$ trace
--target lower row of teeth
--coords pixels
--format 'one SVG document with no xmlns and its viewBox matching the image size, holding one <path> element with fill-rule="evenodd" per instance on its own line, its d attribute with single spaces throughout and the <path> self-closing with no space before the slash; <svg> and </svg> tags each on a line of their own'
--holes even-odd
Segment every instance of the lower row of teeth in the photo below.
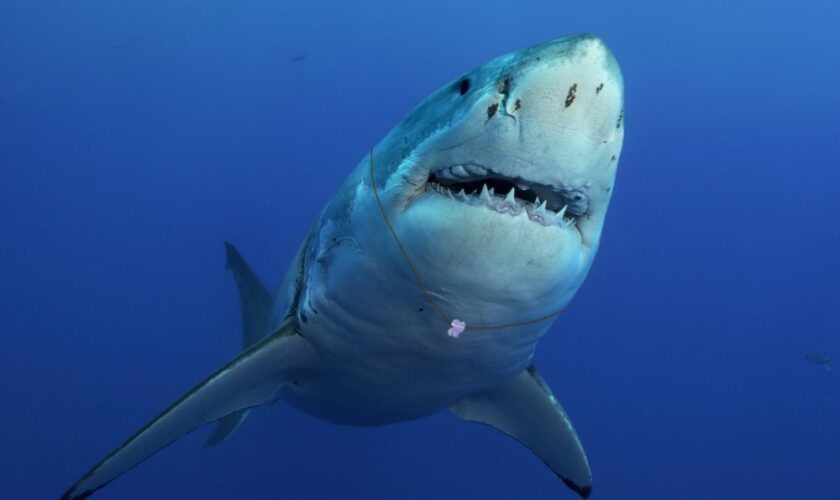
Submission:
<svg viewBox="0 0 840 500">
<path fill-rule="evenodd" d="M 442 194 L 454 199 L 474 205 L 485 205 L 501 213 L 507 213 L 514 216 L 526 211 L 529 218 L 534 221 L 546 225 L 560 225 L 564 227 L 569 227 L 576 223 L 575 217 L 567 213 L 568 205 L 564 205 L 562 209 L 556 212 L 547 208 L 547 201 L 538 199 L 532 204 L 515 198 L 515 188 L 513 188 L 504 196 L 495 195 L 494 190 L 485 184 L 478 195 L 467 195 L 463 189 L 456 193 L 444 186 L 435 183 L 433 189 Z"/>
</svg>

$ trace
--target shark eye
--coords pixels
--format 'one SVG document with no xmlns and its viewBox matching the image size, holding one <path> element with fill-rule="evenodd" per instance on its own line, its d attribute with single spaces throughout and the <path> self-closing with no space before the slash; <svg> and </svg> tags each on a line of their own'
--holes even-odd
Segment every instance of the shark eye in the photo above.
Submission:
<svg viewBox="0 0 840 500">
<path fill-rule="evenodd" d="M 459 92 L 461 96 L 465 95 L 468 91 L 470 87 L 470 80 L 467 78 L 465 78 L 460 81 L 459 86 Z"/>
</svg>

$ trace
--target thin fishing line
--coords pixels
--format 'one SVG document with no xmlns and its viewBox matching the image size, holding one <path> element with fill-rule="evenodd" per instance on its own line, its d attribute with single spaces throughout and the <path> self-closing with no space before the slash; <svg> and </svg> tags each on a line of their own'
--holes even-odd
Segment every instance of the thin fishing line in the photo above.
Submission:
<svg viewBox="0 0 840 500">
<path fill-rule="evenodd" d="M 377 190 L 374 172 L 374 149 L 371 147 L 370 156 L 370 177 L 374 193 L 380 212 L 387 227 L 398 247 L 401 254 L 408 265 L 419 288 L 432 308 L 446 323 L 451 323 L 450 319 L 442 309 L 435 302 L 424 283 L 420 274 L 397 236 L 395 231 L 388 218 Z"/>
<path fill-rule="evenodd" d="M 437 303 L 432 295 L 428 290 L 419 272 L 398 237 L 394 229 L 387 216 L 386 212 L 379 195 L 374 174 L 374 148 L 370 149 L 370 180 L 378 207 L 384 221 L 400 252 L 410 269 L 417 285 L 431 307 L 447 324 L 452 323 L 449 317 Z M 487 325 L 465 326 L 464 330 L 495 330 L 528 325 L 540 322 L 556 317 L 565 312 L 565 308 L 530 320 L 518 322 L 496 325 Z"/>
</svg>

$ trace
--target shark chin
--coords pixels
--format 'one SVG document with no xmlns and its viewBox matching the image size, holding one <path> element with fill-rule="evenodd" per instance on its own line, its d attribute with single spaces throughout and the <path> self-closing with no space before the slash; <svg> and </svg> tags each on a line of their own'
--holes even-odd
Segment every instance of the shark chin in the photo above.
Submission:
<svg viewBox="0 0 840 500">
<path fill-rule="evenodd" d="M 573 219 L 557 217 L 555 222 L 541 204 L 513 201 L 510 196 L 496 196 L 488 201 L 481 200 L 479 196 L 466 196 L 464 201 L 434 193 L 420 198 L 398 220 L 396 228 L 415 265 L 427 282 L 434 283 L 438 299 L 446 302 L 452 314 L 483 324 L 498 324 L 514 321 L 522 321 L 561 309 L 569 302 L 577 289 L 591 258 L 591 252 L 583 245 L 580 233 Z"/>
<path fill-rule="evenodd" d="M 342 425 L 377 426 L 415 419 L 448 410 L 465 421 L 489 425 L 528 448 L 582 499 L 591 495 L 593 478 L 583 446 L 567 414 L 531 361 L 538 342 L 577 293 L 598 252 L 624 136 L 623 81 L 617 62 L 602 40 L 592 35 L 574 35 L 506 54 L 453 79 L 418 105 L 357 166 L 315 220 L 276 291 L 271 294 L 234 246 L 226 242 L 227 267 L 232 271 L 240 295 L 243 351 L 204 379 L 133 434 L 65 491 L 63 500 L 88 497 L 180 437 L 204 425 L 216 423 L 206 445 L 218 446 L 235 431 L 254 407 L 281 400 L 310 415 Z"/>
</svg>

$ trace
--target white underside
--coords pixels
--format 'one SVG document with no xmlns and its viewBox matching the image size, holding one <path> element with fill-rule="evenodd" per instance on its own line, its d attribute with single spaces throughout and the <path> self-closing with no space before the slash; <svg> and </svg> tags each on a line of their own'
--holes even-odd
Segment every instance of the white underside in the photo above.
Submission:
<svg viewBox="0 0 840 500">
<path fill-rule="evenodd" d="M 379 215 L 371 212 L 371 199 L 358 199 L 353 223 L 339 226 L 329 221 L 320 228 L 317 258 L 310 266 L 299 315 L 301 333 L 323 357 L 318 375 L 285 386 L 282 397 L 295 406 L 324 420 L 355 425 L 379 425 L 423 417 L 443 409 L 464 396 L 518 374 L 530 364 L 536 342 L 551 324 L 551 320 L 525 326 L 487 331 L 466 331 L 457 339 L 447 335 L 448 324 L 431 307 Z M 395 228 L 439 306 L 450 317 L 465 320 L 467 325 L 511 323 L 536 318 L 565 307 L 582 280 L 591 259 L 581 257 L 579 239 L 575 230 L 543 226 L 528 220 L 527 214 L 517 217 L 466 205 L 434 194 L 423 197 L 395 221 Z M 488 230 L 485 248 L 461 248 L 457 242 L 441 245 L 441 238 L 451 238 L 453 226 L 461 232 Z M 495 270 L 502 286 L 485 288 L 487 270 Z M 539 252 L 518 248 L 530 241 L 552 242 Z M 556 286 L 556 269 L 569 269 L 570 277 Z M 478 281 L 475 273 L 485 273 Z"/>
</svg>

